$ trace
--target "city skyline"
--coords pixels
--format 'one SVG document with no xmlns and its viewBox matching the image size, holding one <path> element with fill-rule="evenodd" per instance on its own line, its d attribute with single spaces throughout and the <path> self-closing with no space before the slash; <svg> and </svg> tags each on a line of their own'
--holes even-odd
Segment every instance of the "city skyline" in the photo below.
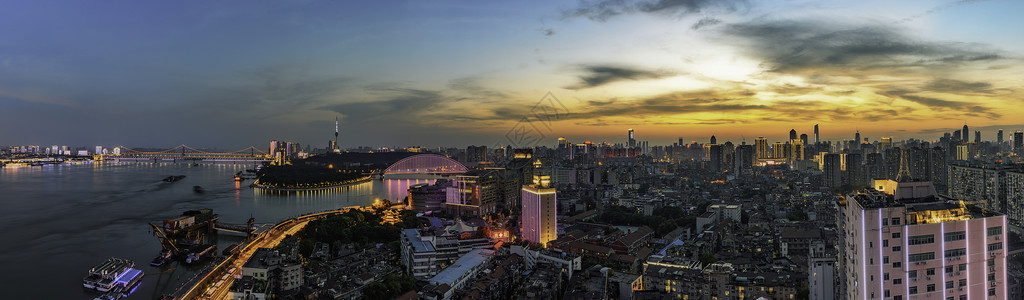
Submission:
<svg viewBox="0 0 1024 300">
<path fill-rule="evenodd" d="M 1006 135 L 1024 128 L 1015 118 L 1024 41 L 1017 39 L 1024 21 L 1013 16 L 1024 4 L 1005 1 L 804 3 L 725 1 L 593 1 L 474 4 L 404 2 L 400 5 L 326 2 L 286 3 L 140 3 L 126 2 L 80 3 L 19 3 L 0 13 L 0 32 L 9 37 L 0 43 L 0 126 L 0 143 L 7 145 L 51 144 L 168 147 L 184 144 L 231 149 L 262 145 L 271 140 L 290 140 L 320 148 L 333 139 L 330 120 L 340 116 L 339 146 L 408 144 L 425 146 L 506 145 L 506 133 L 534 115 L 538 101 L 559 106 L 557 117 L 543 124 L 529 124 L 544 136 L 537 145 L 552 145 L 560 135 L 575 141 L 625 143 L 626 128 L 636 129 L 636 140 L 668 145 L 677 138 L 704 143 L 713 135 L 736 144 L 759 136 L 784 138 L 790 129 L 812 136 L 814 124 L 821 124 L 822 140 L 850 140 L 856 130 L 873 141 L 883 136 L 934 140 L 966 123 L 989 141 L 1000 128 Z"/>
</svg>

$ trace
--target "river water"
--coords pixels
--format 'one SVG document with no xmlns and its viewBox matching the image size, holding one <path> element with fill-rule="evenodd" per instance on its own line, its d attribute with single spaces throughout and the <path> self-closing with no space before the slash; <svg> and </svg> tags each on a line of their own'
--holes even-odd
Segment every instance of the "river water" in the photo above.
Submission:
<svg viewBox="0 0 1024 300">
<path fill-rule="evenodd" d="M 420 178 L 375 180 L 347 187 L 321 191 L 286 194 L 265 193 L 248 187 L 249 181 L 238 185 L 232 178 L 233 174 L 254 166 L 227 164 L 199 164 L 93 162 L 79 165 L 57 165 L 13 168 L 0 168 L 0 255 L 2 299 L 91 299 L 99 295 L 82 288 L 82 280 L 90 268 L 112 257 L 131 259 L 146 273 L 142 283 L 129 299 L 156 299 L 162 294 L 168 294 L 197 273 L 200 267 L 171 264 L 158 268 L 149 266 L 149 262 L 161 249 L 159 242 L 151 233 L 149 223 L 160 225 L 162 220 L 174 217 L 189 209 L 212 208 L 222 223 L 244 224 L 251 215 L 259 223 L 275 223 L 293 216 L 314 212 L 353 206 L 366 206 L 378 199 L 398 200 L 405 197 L 408 186 L 420 183 L 432 183 L 434 179 Z M 242 237 L 221 234 L 218 239 L 218 251 L 233 243 L 237 243 Z M 187 175 L 180 182 L 164 183 L 163 178 L 171 175 Z M 203 186 L 205 193 L 198 194 L 193 191 L 194 185 Z"/>
</svg>

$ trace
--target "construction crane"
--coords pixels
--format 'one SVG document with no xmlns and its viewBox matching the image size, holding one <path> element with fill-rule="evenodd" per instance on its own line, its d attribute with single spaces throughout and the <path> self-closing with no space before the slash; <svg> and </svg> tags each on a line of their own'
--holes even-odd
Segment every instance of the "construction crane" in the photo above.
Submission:
<svg viewBox="0 0 1024 300">
<path fill-rule="evenodd" d="M 161 228 L 151 223 L 147 223 L 152 227 L 154 233 L 158 238 L 162 246 L 165 251 L 172 251 L 173 255 L 178 255 L 180 251 L 171 239 L 166 236 Z"/>
</svg>

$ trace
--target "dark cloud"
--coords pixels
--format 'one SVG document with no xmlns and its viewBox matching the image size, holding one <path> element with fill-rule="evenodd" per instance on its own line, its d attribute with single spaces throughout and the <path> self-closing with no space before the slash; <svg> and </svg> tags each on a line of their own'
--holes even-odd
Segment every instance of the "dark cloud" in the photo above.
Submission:
<svg viewBox="0 0 1024 300">
<path fill-rule="evenodd" d="M 870 26 L 845 29 L 843 25 L 826 22 L 792 21 L 755 22 L 727 25 L 722 32 L 750 42 L 747 48 L 751 54 L 762 59 L 769 70 L 776 72 L 796 72 L 804 70 L 817 71 L 830 68 L 836 72 L 843 72 L 885 69 L 918 69 L 924 67 L 954 67 L 967 63 L 998 60 L 1003 57 L 978 45 L 959 43 L 946 43 L 919 41 L 905 35 L 893 28 L 882 26 Z"/>
<path fill-rule="evenodd" d="M 722 21 L 718 19 L 710 17 L 704 17 L 697 22 L 692 25 L 690 29 L 697 30 L 698 30 L 704 27 L 716 25 L 722 23 Z"/>
<path fill-rule="evenodd" d="M 542 31 L 545 36 L 552 36 L 556 34 L 555 30 L 550 28 L 546 28 L 548 29 L 543 29 Z"/>
<path fill-rule="evenodd" d="M 983 106 L 970 102 L 946 100 L 930 97 L 912 95 L 911 91 L 901 90 L 893 90 L 882 94 L 884 95 L 899 98 L 926 106 L 932 109 L 941 111 L 946 110 L 958 111 L 961 115 L 951 117 L 973 116 L 978 117 L 998 118 L 1003 115 L 993 112 L 991 108 Z"/>
<path fill-rule="evenodd" d="M 604 21 L 619 15 L 637 13 L 654 13 L 672 15 L 682 15 L 698 13 L 708 10 L 734 11 L 742 6 L 746 6 L 746 1 L 738 0 L 659 0 L 641 1 L 619 0 L 603 0 L 599 1 L 581 1 L 577 7 L 563 13 L 565 17 L 583 17 L 597 21 Z"/>
<path fill-rule="evenodd" d="M 994 92 L 991 84 L 984 82 L 970 82 L 948 79 L 936 79 L 926 84 L 923 89 L 931 91 L 949 93 L 971 93 L 990 94 Z"/>
<path fill-rule="evenodd" d="M 674 75 L 670 72 L 642 70 L 633 68 L 607 65 L 586 65 L 579 68 L 585 73 L 580 76 L 581 83 L 573 86 L 567 87 L 567 89 L 582 89 L 595 87 L 618 81 L 629 80 L 652 79 L 662 78 Z"/>
</svg>

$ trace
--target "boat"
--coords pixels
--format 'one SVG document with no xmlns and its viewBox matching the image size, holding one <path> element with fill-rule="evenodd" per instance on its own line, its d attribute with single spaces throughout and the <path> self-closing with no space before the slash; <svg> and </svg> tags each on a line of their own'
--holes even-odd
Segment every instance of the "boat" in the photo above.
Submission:
<svg viewBox="0 0 1024 300">
<path fill-rule="evenodd" d="M 144 274 L 141 270 L 134 269 L 134 262 L 126 259 L 111 258 L 103 263 L 89 270 L 89 274 L 83 280 L 83 287 L 106 293 L 116 289 L 122 292 L 135 285 L 139 282 Z"/>
<path fill-rule="evenodd" d="M 202 187 L 197 185 L 198 186 L 193 186 L 193 189 L 194 193 L 200 194 L 205 192 L 205 191 Z"/>
<path fill-rule="evenodd" d="M 163 265 L 172 260 L 173 258 L 173 253 L 170 251 L 164 250 L 157 256 L 151 261 L 150 265 L 158 267 Z"/>
<path fill-rule="evenodd" d="M 178 175 L 176 176 L 169 176 L 163 179 L 163 181 L 168 182 L 175 182 L 180 180 L 186 177 L 185 175 Z"/>
</svg>

